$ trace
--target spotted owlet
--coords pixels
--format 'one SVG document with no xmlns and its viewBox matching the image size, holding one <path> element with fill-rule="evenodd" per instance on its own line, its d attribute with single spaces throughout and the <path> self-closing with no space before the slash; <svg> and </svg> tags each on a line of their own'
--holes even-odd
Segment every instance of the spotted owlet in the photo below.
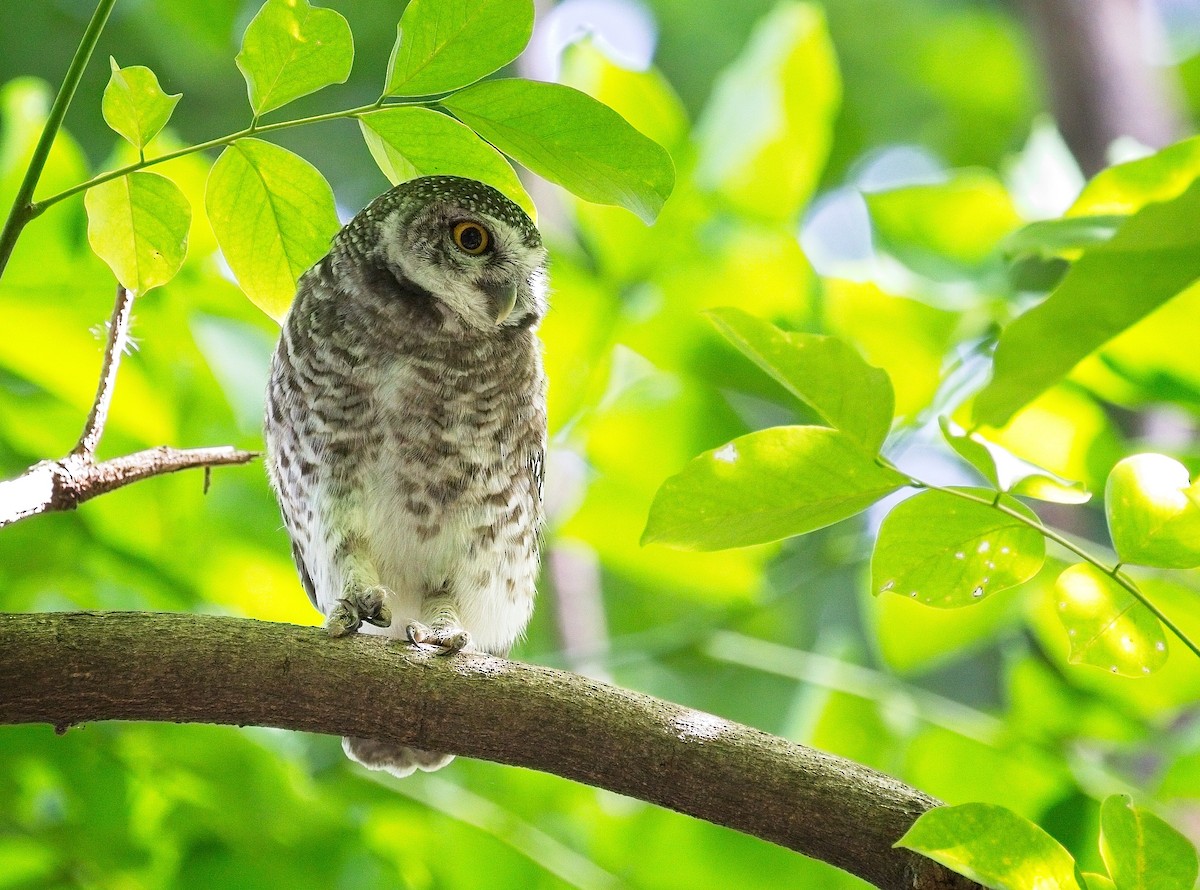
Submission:
<svg viewBox="0 0 1200 890">
<path fill-rule="evenodd" d="M 453 652 L 468 648 L 503 656 L 523 632 L 533 610 L 546 427 L 545 381 L 535 328 L 546 308 L 545 253 L 538 230 L 523 210 L 491 187 L 465 178 L 431 175 L 404 183 L 379 196 L 338 233 L 328 254 L 303 275 L 274 354 L 268 391 L 265 427 L 269 475 L 280 504 L 302 584 L 334 637 L 362 629 Z M 342 743 L 351 759 L 399 775 L 446 765 L 451 756 L 348 737 Z"/>
</svg>

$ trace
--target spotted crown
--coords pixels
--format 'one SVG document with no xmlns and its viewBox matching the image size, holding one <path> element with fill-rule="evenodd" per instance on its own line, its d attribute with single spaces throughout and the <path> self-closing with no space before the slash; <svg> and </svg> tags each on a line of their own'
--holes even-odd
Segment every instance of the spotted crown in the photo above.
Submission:
<svg viewBox="0 0 1200 890">
<path fill-rule="evenodd" d="M 541 245 L 541 236 L 533 221 L 523 209 L 496 189 L 479 181 L 459 176 L 436 175 L 416 178 L 401 183 L 376 198 L 353 219 L 338 236 L 338 240 L 347 240 L 361 250 L 372 244 L 379 225 L 396 210 L 408 208 L 415 211 L 438 201 L 452 201 L 468 211 L 501 220 L 520 232 L 526 244 L 534 248 Z"/>
</svg>

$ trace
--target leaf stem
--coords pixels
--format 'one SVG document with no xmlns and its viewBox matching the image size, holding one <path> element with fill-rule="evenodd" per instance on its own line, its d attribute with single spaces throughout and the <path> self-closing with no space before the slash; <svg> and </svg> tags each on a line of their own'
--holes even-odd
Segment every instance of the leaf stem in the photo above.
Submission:
<svg viewBox="0 0 1200 890">
<path fill-rule="evenodd" d="M 999 491 L 996 497 L 984 497 L 956 488 L 939 486 L 914 477 L 887 462 L 890 467 L 908 478 L 913 487 L 941 492 L 995 509 L 1031 528 L 1094 567 L 1112 577 L 1114 581 L 1144 606 L 1190 650 L 1200 658 L 1200 646 L 1192 640 L 1157 606 L 1138 588 L 1131 578 L 1119 571 L 1123 563 L 1118 562 L 1113 566 L 1107 566 L 1099 559 L 1063 535 L 1001 502 Z"/>
<path fill-rule="evenodd" d="M 0 235 L 0 275 L 2 275 L 20 234 L 26 224 L 37 215 L 33 201 L 33 195 L 53 145 L 89 60 L 113 8 L 117 0 L 100 0 L 82 37 L 52 105 L 41 134 Z"/>
<path fill-rule="evenodd" d="M 71 196 L 125 175 L 197 152 L 224 146 L 242 138 L 324 121 L 358 116 L 379 109 L 374 103 L 353 108 L 268 124 L 254 124 L 241 130 L 197 144 L 184 147 L 154 158 L 127 165 L 98 175 L 86 181 L 29 206 L 31 218 L 43 212 L 51 206 Z"/>
</svg>

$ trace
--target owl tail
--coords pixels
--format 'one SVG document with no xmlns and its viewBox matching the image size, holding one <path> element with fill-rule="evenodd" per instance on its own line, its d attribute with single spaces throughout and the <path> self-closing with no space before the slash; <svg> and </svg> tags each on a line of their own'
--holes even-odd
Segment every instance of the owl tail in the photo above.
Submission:
<svg viewBox="0 0 1200 890">
<path fill-rule="evenodd" d="M 384 771 L 401 778 L 410 775 L 418 769 L 425 771 L 436 771 L 453 761 L 454 755 L 445 754 L 391 744 L 370 739 L 354 737 L 344 737 L 342 746 L 348 757 L 370 769 Z"/>
</svg>

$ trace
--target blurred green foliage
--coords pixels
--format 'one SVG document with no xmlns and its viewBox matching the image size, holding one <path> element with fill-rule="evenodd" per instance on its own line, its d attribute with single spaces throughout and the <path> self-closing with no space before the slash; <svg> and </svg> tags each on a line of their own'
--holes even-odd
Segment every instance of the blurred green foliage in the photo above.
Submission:
<svg viewBox="0 0 1200 890">
<path fill-rule="evenodd" d="M 1032 579 L 961 609 L 933 609 L 908 597 L 871 595 L 868 556 L 882 510 L 780 543 L 698 554 L 638 543 L 657 489 L 698 454 L 767 427 L 821 422 L 825 403 L 801 402 L 722 337 L 702 312 L 729 305 L 793 331 L 841 337 L 892 378 L 897 420 L 886 453 L 898 465 L 949 486 L 979 482 L 942 439 L 937 415 L 969 425 L 969 403 L 987 371 L 986 345 L 1033 301 L 1015 256 L 1069 261 L 1120 236 L 1036 231 L 1022 165 L 1068 181 L 1078 172 L 1030 138 L 1037 93 L 1025 37 L 1001 4 L 938 0 L 720 4 L 654 0 L 659 68 L 628 72 L 587 41 L 566 50 L 561 79 L 611 106 L 673 154 L 678 181 L 653 228 L 624 211 L 533 188 L 552 247 L 554 308 L 542 328 L 551 387 L 550 523 L 541 601 L 520 658 L 581 670 L 869 763 L 952 803 L 998 804 L 1037 822 L 1089 872 L 1101 872 L 1101 800 L 1123 791 L 1184 829 L 1200 820 L 1200 664 L 1180 645 L 1149 678 L 1073 664 L 1052 588 L 1066 561 L 1055 551 Z M 58 738 L 45 726 L 0 731 L 0 887 L 594 887 L 863 886 L 838 871 L 750 838 L 550 776 L 462 760 L 439 774 L 385 781 L 350 766 L 333 738 L 202 726 L 92 725 Z M 261 466 L 216 470 L 207 496 L 198 473 L 158 478 L 91 501 L 77 513 L 39 517 L 0 532 L 0 609 L 189 609 L 313 624 Z M 203 205 L 212 156 L 191 155 L 155 168 L 177 184 L 192 207 L 187 257 L 175 279 L 136 304 L 133 351 L 123 363 L 102 457 L 160 444 L 259 447 L 262 395 L 276 326 L 227 279 Z M 1151 310 L 1026 404 L 986 438 L 1012 456 L 1098 491 L 1121 456 L 1168 450 L 1193 474 L 1200 460 L 1192 443 L 1200 405 L 1200 296 L 1192 288 Z M 90 248 L 81 195 L 50 208 L 23 232 L 0 291 L 0 479 L 70 448 L 91 402 L 114 280 Z M 258 4 L 239 0 L 118 2 L 36 194 L 51 195 L 137 157 L 105 128 L 100 109 L 109 56 L 153 69 L 166 93 L 184 95 L 150 156 L 244 128 L 251 111 L 233 57 Z M 56 84 L 92 6 L 88 0 L 10 5 L 0 46 L 0 207 L 9 207 L 47 111 Z M 796 238 L 812 205 L 859 176 L 897 142 L 920 146 L 946 172 L 868 196 L 874 241 L 868 262 L 813 268 Z M 1085 216 L 1134 216 L 1147 201 L 1185 201 L 1198 171 L 1186 144 L 1099 176 L 1075 207 Z M 340 207 L 354 210 L 388 185 L 348 121 L 272 134 L 329 178 Z M 343 0 L 358 52 L 348 82 L 294 103 L 296 116 L 375 101 L 402 4 Z M 1196 571 L 1136 570 L 1140 587 L 1193 639 L 1200 638 Z M 1101 503 L 1040 511 L 1108 560 Z M 1094 348 L 1061 326 L 1023 351 L 1077 347 Z M 1063 271 L 1042 261 L 1043 291 Z"/>
</svg>

